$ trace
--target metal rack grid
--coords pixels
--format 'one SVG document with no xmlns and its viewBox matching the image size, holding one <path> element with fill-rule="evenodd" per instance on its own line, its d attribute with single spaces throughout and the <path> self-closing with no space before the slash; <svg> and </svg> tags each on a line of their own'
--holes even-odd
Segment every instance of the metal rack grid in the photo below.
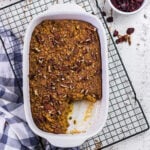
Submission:
<svg viewBox="0 0 150 150">
<path fill-rule="evenodd" d="M 97 1 L 83 0 L 75 0 L 74 2 L 79 5 L 83 7 L 86 11 L 91 13 L 97 16 L 102 22 L 106 31 L 108 43 L 109 70 L 110 98 L 109 102 L 110 102 L 108 119 L 106 124 L 102 131 L 97 135 L 87 140 L 84 144 L 80 146 L 80 149 L 87 150 L 103 149 L 104 148 L 143 132 L 149 129 L 149 125 L 147 121 L 141 106 L 139 102 L 136 97 L 136 94 L 133 87 L 123 63 L 116 46 L 111 35 L 104 17 L 102 16 L 101 9 Z M 52 5 L 58 2 L 57 0 L 38 0 L 30 1 L 32 0 L 26 1 L 22 0 L 19 2 L 11 5 L 0 9 L 0 18 L 1 26 L 5 27 L 5 29 L 10 30 L 15 37 L 13 41 L 9 41 L 11 46 L 4 45 L 4 40 L 0 37 L 2 42 L 11 67 L 18 82 L 18 86 L 20 87 L 20 91 L 22 94 L 22 65 L 21 61 L 17 61 L 11 62 L 17 57 L 21 59 L 21 55 L 20 52 L 22 51 L 23 39 L 26 27 L 30 21 L 35 15 L 44 11 L 48 9 L 49 5 Z M 69 3 L 71 0 L 63 0 L 63 3 Z M 0 30 L 0 34 L 5 31 Z M 6 30 L 5 32 L 6 36 L 7 34 Z"/>
</svg>

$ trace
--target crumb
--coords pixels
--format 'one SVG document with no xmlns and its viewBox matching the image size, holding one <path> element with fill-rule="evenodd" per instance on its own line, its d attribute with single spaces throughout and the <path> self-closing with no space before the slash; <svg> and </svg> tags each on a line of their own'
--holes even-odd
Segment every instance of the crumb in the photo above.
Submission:
<svg viewBox="0 0 150 150">
<path fill-rule="evenodd" d="M 71 117 L 70 115 L 69 120 L 72 120 L 72 116 Z"/>
<path fill-rule="evenodd" d="M 144 18 L 147 19 L 147 15 L 145 14 L 144 13 Z"/>
<path fill-rule="evenodd" d="M 72 122 L 75 124 L 77 124 L 77 121 L 75 120 Z"/>
</svg>

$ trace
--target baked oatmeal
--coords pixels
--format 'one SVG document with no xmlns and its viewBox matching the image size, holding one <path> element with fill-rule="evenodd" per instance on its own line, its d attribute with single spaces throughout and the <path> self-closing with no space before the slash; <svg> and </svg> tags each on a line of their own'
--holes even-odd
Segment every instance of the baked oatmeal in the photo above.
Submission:
<svg viewBox="0 0 150 150">
<path fill-rule="evenodd" d="M 75 101 L 88 100 L 86 101 L 96 102 L 96 100 L 100 100 L 102 96 L 102 77 L 100 48 L 100 44 L 98 35 L 97 30 L 94 26 L 88 23 L 83 21 L 73 20 L 46 20 L 37 25 L 34 30 L 31 38 L 30 47 L 29 61 L 30 65 L 29 73 L 30 95 L 31 106 L 32 114 L 35 124 L 42 130 L 58 134 L 61 133 L 66 133 L 67 129 L 69 125 L 68 120 L 68 116 L 72 109 L 72 103 Z"/>
</svg>

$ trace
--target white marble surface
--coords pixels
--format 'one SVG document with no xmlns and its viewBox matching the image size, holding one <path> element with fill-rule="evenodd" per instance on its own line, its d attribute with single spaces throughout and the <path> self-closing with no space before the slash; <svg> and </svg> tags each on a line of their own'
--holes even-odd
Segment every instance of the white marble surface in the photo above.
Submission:
<svg viewBox="0 0 150 150">
<path fill-rule="evenodd" d="M 118 47 L 120 53 L 129 75 L 134 87 L 137 94 L 137 97 L 140 101 L 147 118 L 150 124 L 150 10 L 150 1 L 148 0 L 147 6 L 140 12 L 134 15 L 128 16 L 124 16 L 113 12 L 114 22 L 110 24 L 109 25 L 112 33 L 116 28 L 121 34 L 125 34 L 127 28 L 129 27 L 133 27 L 135 28 L 135 32 L 132 36 L 132 44 L 130 47 L 127 43 L 119 44 Z M 131 138 L 123 142 L 121 142 L 115 145 L 105 149 L 108 150 L 150 150 L 150 129 L 149 131 Z M 110 14 L 110 8 L 106 2 L 104 9 L 107 13 L 108 14 Z"/>
<path fill-rule="evenodd" d="M 126 43 L 118 45 L 118 48 L 129 75 L 134 87 L 137 94 L 137 97 L 140 101 L 147 118 L 150 123 L 150 10 L 150 0 L 148 0 L 148 4 L 147 5 L 142 11 L 135 15 L 129 16 L 124 16 L 117 14 L 114 11 L 113 14 L 114 18 L 114 22 L 110 24 L 109 25 L 112 32 L 116 29 L 121 33 L 123 34 L 125 33 L 127 28 L 129 27 L 133 27 L 135 28 L 135 32 L 132 36 L 132 45 L 130 46 Z M 119 143 L 110 147 L 105 149 L 106 150 L 150 150 L 150 129 L 149 131 L 131 138 L 125 141 Z M 110 12 L 110 8 L 107 4 L 107 1 L 104 8 L 108 15 Z M 4 7 L 6 1 L 10 1 L 8 0 L 0 0 L 0 6 L 2 3 Z M 102 1 L 102 5 L 104 5 L 103 0 L 98 1 Z M 145 14 L 148 17 L 144 17 Z"/>
</svg>

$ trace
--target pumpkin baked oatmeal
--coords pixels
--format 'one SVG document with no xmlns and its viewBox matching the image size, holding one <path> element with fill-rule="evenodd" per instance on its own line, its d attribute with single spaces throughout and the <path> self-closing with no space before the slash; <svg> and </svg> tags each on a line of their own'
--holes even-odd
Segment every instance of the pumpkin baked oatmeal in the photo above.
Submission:
<svg viewBox="0 0 150 150">
<path fill-rule="evenodd" d="M 90 101 L 94 103 L 96 100 L 100 100 L 102 96 L 102 81 L 100 45 L 97 29 L 92 25 L 88 23 L 83 21 L 73 20 L 46 20 L 37 25 L 32 34 L 30 45 L 29 63 L 30 63 L 29 75 L 30 93 L 30 97 L 32 114 L 35 124 L 42 130 L 58 134 L 61 133 L 66 133 L 67 129 L 69 125 L 68 120 L 68 116 L 72 109 L 72 104 L 74 101 L 85 100 Z"/>
</svg>

